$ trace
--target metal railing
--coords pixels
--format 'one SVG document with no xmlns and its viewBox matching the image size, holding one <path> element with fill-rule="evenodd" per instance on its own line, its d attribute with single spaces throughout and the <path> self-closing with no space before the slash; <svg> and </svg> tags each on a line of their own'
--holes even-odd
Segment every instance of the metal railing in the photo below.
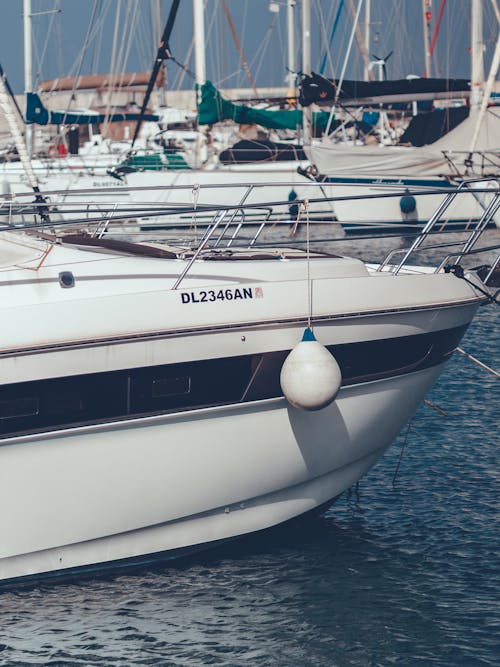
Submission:
<svg viewBox="0 0 500 667">
<path fill-rule="evenodd" d="M 72 190 L 77 200 L 68 202 L 69 194 L 68 190 L 44 192 L 51 200 L 44 202 L 33 201 L 34 193 L 0 195 L 0 222 L 4 215 L 4 229 L 24 230 L 53 229 L 56 238 L 65 227 L 90 229 L 92 238 L 100 239 L 106 236 L 121 233 L 130 235 L 128 223 L 136 223 L 153 218 L 164 222 L 164 228 L 170 230 L 180 225 L 180 229 L 193 229 L 193 219 L 202 214 L 204 218 L 202 236 L 192 238 L 188 263 L 173 289 L 178 287 L 195 262 L 208 249 L 240 247 L 252 248 L 265 246 L 261 239 L 262 232 L 281 215 L 280 220 L 288 224 L 286 230 L 293 229 L 306 220 L 290 216 L 291 206 L 299 207 L 299 211 L 311 210 L 313 204 L 335 206 L 335 202 L 352 202 L 369 208 L 371 200 L 381 200 L 411 195 L 422 196 L 441 194 L 444 198 L 421 230 L 409 222 L 408 231 L 386 234 L 386 238 L 411 236 L 412 242 L 408 248 L 392 249 L 375 269 L 397 275 L 407 265 L 410 259 L 423 250 L 450 249 L 443 261 L 437 262 L 436 271 L 440 271 L 450 260 L 481 252 L 474 249 L 477 242 L 500 208 L 500 177 L 465 179 L 455 189 L 431 187 L 410 192 L 405 185 L 398 190 L 373 194 L 332 196 L 325 196 L 323 183 L 310 182 L 300 183 L 301 192 L 320 192 L 322 196 L 261 202 L 252 201 L 261 188 L 272 186 L 268 183 L 209 184 L 198 187 L 208 193 L 223 189 L 228 192 L 244 191 L 235 204 L 203 204 L 180 202 L 149 202 L 128 201 L 123 197 L 124 193 L 154 191 L 194 192 L 194 185 L 126 188 L 101 188 L 98 193 L 107 192 L 110 196 L 110 202 L 88 203 L 84 195 L 95 201 L 95 190 Z M 449 231 L 443 218 L 453 202 L 464 195 L 476 197 L 484 210 L 465 233 L 465 238 L 432 244 L 428 240 Z M 305 244 L 305 239 L 291 239 L 289 232 L 283 241 L 273 241 L 273 247 Z M 49 223 L 40 220 L 38 213 L 43 206 L 53 215 Z M 294 181 L 275 183 L 272 187 L 297 188 L 299 184 Z M 340 243 L 348 239 L 336 236 L 313 240 Z M 257 227 L 249 238 L 241 234 L 251 224 Z M 361 236 L 364 240 L 384 237 L 377 234 Z M 314 222 L 325 223 L 331 230 L 332 221 L 320 219 Z M 403 255 L 398 264 L 393 263 L 394 257 Z M 494 263 L 494 271 L 499 265 L 498 258 Z M 22 217 L 22 222 L 16 222 L 16 217 Z M 118 225 L 124 228 L 118 233 Z"/>
<path fill-rule="evenodd" d="M 425 242 L 442 216 L 459 194 L 464 190 L 475 184 L 484 184 L 493 182 L 497 185 L 494 190 L 485 190 L 492 198 L 489 204 L 485 206 L 483 214 L 477 221 L 465 242 L 461 251 L 451 256 L 462 257 L 471 253 L 472 249 L 500 207 L 500 179 L 496 177 L 470 179 L 461 182 L 453 192 L 447 194 L 427 223 L 409 248 L 392 250 L 380 264 L 377 271 L 382 271 L 389 266 L 390 261 L 398 254 L 404 253 L 403 257 L 397 266 L 391 267 L 391 273 L 397 275 L 410 258 Z M 427 250 L 434 247 L 443 248 L 458 244 L 454 242 L 449 244 L 440 244 L 436 246 L 426 246 Z M 441 271 L 447 260 L 445 260 L 436 268 L 436 272 Z"/>
</svg>

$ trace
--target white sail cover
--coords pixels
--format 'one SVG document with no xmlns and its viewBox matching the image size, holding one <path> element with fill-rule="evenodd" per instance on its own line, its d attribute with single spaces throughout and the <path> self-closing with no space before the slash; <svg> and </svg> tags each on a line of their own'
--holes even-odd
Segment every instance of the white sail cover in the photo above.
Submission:
<svg viewBox="0 0 500 667">
<path fill-rule="evenodd" d="M 461 123 L 434 143 L 428 147 L 440 151 L 466 151 L 470 150 L 471 137 L 475 131 L 476 125 L 480 120 L 480 127 L 475 146 L 476 151 L 500 152 L 500 107 L 491 107 L 486 110 L 484 117 L 480 118 L 480 112 L 478 108 L 472 109 L 468 117 Z"/>
<path fill-rule="evenodd" d="M 478 121 L 479 112 L 474 110 L 463 122 L 437 141 L 424 147 L 369 145 L 347 145 L 343 143 L 335 143 L 327 139 L 304 148 L 309 159 L 318 169 L 321 174 L 328 175 L 359 177 L 428 177 L 446 174 L 456 174 L 447 157 L 457 165 L 462 164 L 469 150 L 471 137 Z M 475 148 L 476 152 L 500 152 L 500 107 L 491 107 L 483 116 Z"/>
</svg>

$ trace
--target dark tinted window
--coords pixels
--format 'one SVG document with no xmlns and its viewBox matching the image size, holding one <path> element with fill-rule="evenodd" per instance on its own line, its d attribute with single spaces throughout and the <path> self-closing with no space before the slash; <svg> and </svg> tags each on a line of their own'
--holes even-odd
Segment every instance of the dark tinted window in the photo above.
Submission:
<svg viewBox="0 0 500 667">
<path fill-rule="evenodd" d="M 39 403 L 37 398 L 31 397 L 20 398 L 16 398 L 0 400 L 0 420 L 31 416 L 38 414 L 39 408 Z"/>
<path fill-rule="evenodd" d="M 0 434 L 12 434 L 137 416 L 273 398 L 282 395 L 279 379 L 282 365 L 289 351 L 283 351 L 149 367 L 44 380 L 0 386 Z M 429 367 L 445 360 L 457 345 L 466 327 L 410 336 L 329 346 L 330 350 L 339 363 L 344 385 L 379 379 Z"/>
</svg>

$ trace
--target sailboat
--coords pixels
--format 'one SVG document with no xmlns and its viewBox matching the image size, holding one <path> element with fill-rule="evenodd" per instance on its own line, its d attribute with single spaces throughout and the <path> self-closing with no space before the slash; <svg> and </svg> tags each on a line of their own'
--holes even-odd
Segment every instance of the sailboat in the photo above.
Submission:
<svg viewBox="0 0 500 667">
<path fill-rule="evenodd" d="M 318 142 L 312 142 L 303 148 L 314 166 L 317 180 L 323 183 L 328 195 L 340 198 L 335 204 L 335 217 L 349 230 L 384 229 L 418 224 L 427 219 L 439 201 L 439 196 L 418 197 L 418 192 L 452 187 L 464 177 L 479 175 L 498 175 L 500 163 L 500 108 L 488 105 L 494 79 L 498 71 L 500 54 L 500 35 L 498 37 L 486 88 L 482 76 L 482 16 L 480 0 L 471 3 L 471 31 L 472 35 L 471 66 L 472 74 L 470 112 L 467 118 L 434 143 L 420 147 L 397 145 L 345 145 L 325 138 Z M 456 227 L 467 225 L 483 213 L 483 200 L 472 194 L 449 209 L 447 221 Z M 364 210 L 341 198 L 356 195 L 373 194 L 379 192 L 401 195 Z"/>
<path fill-rule="evenodd" d="M 99 168 L 85 169 L 85 160 L 78 156 L 53 162 L 47 171 L 45 163 L 33 165 L 42 190 L 56 192 L 59 203 L 84 201 L 86 195 L 80 195 L 76 190 L 94 190 L 95 194 L 103 204 L 110 201 L 108 195 L 102 189 L 114 186 L 122 188 L 122 196 L 138 204 L 147 195 L 149 203 L 173 202 L 171 186 L 182 185 L 183 189 L 175 191 L 176 198 L 180 198 L 174 203 L 192 205 L 194 201 L 193 190 L 196 194 L 196 204 L 231 203 L 221 197 L 227 195 L 227 191 L 204 187 L 222 182 L 234 185 L 231 196 L 245 199 L 247 203 L 263 202 L 268 198 L 287 202 L 276 215 L 282 220 L 294 222 L 298 208 L 294 200 L 307 196 L 310 181 L 297 168 L 307 168 L 309 163 L 305 156 L 294 155 L 290 160 L 237 164 L 222 164 L 216 160 L 201 166 L 196 155 L 189 162 L 176 160 L 174 156 L 163 157 L 161 149 L 153 156 L 154 161 L 134 154 L 135 136 L 124 160 L 118 155 L 103 157 Z M 196 83 L 199 91 L 206 84 L 204 12 L 203 0 L 193 0 Z M 173 3 L 148 86 L 149 91 L 156 78 L 158 64 L 164 60 L 168 51 L 168 39 L 173 27 L 178 3 Z M 31 117 L 35 122 L 52 118 L 56 121 L 68 116 L 67 112 L 56 113 L 47 111 L 36 94 L 29 94 Z M 18 169 L 14 177 L 11 165 L 5 165 L 1 176 L 6 188 L 15 193 L 22 192 L 28 185 L 22 172 Z M 331 220 L 332 216 L 332 204 L 325 202 L 314 202 L 310 213 L 311 219 Z M 287 8 L 289 21 L 293 22 L 294 2 L 289 2 Z M 285 183 L 281 189 L 265 190 L 268 184 Z M 146 186 L 150 188 L 156 188 L 151 196 L 143 190 L 135 191 Z M 246 196 L 249 182 L 256 186 L 250 194 Z M 293 42 L 289 47 L 290 55 L 294 52 Z M 154 219 L 149 219 L 148 225 L 154 224 Z M 154 169 L 147 168 L 154 162 Z M 25 17 L 31 13 L 27 9 Z M 144 107 L 148 97 L 146 93 Z"/>
<path fill-rule="evenodd" d="M 217 160 L 188 170 L 164 171 L 145 173 L 139 171 L 125 174 L 122 181 L 133 188 L 139 188 L 144 186 L 157 188 L 153 196 L 155 203 L 172 203 L 192 205 L 229 204 L 226 198 L 228 191 L 205 186 L 212 186 L 221 183 L 233 185 L 232 196 L 243 199 L 248 204 L 275 200 L 290 202 L 282 207 L 276 215 L 281 219 L 293 222 L 297 208 L 296 200 L 308 196 L 309 178 L 301 172 L 301 168 L 307 169 L 309 163 L 304 155 L 293 154 L 290 159 L 224 164 Z M 206 77 L 205 48 L 204 5 L 203 0 L 193 0 L 196 87 L 200 103 L 202 91 L 209 90 L 213 94 Z M 326 201 L 313 201 L 311 205 L 310 217 L 325 220 L 332 220 L 332 205 Z M 293 24 L 295 2 L 287 2 L 288 23 Z M 294 60 L 294 46 L 292 41 L 288 48 L 289 60 Z M 131 196 L 140 202 L 141 192 Z M 173 191 L 171 186 L 183 186 L 182 190 Z M 292 61 L 290 69 L 295 70 L 295 66 Z M 249 192 L 249 184 L 255 185 Z M 153 225 L 154 221 L 150 220 L 147 225 Z"/>
<path fill-rule="evenodd" d="M 23 0 L 24 51 L 26 111 L 22 120 L 31 162 L 31 170 L 41 190 L 73 190 L 77 188 L 93 188 L 114 183 L 106 172 L 125 158 L 130 148 L 130 141 L 106 141 L 96 128 L 103 123 L 131 123 L 139 119 L 139 115 L 135 109 L 112 109 L 100 110 L 71 108 L 59 111 L 47 110 L 37 92 L 33 92 L 32 55 L 32 17 L 31 0 Z M 142 85 L 149 81 L 150 72 L 106 76 L 102 75 L 84 76 L 42 82 L 41 87 L 47 91 L 86 89 L 90 87 L 113 89 L 126 86 Z M 3 191 L 14 195 L 32 185 L 21 161 L 3 160 L 0 164 L 0 181 Z M 35 126 L 60 128 L 57 140 L 37 154 L 34 149 Z M 148 130 L 140 140 L 141 147 L 147 143 L 147 132 L 158 133 L 159 115 L 148 113 L 140 116 Z M 83 126 L 90 136 L 83 146 L 79 146 L 78 135 Z M 1 75 L 8 89 L 7 77 L 2 70 Z"/>
</svg>

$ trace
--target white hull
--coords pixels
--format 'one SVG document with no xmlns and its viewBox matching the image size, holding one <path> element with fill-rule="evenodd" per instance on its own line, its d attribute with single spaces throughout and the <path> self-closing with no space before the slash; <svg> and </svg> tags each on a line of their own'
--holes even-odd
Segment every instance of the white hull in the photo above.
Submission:
<svg viewBox="0 0 500 667">
<path fill-rule="evenodd" d="M 243 405 L 131 421 L 39 436 L 24 436 L 0 447 L 2 534 L 0 579 L 8 579 L 38 574 L 63 573 L 69 569 L 104 565 L 130 559 L 147 560 L 160 552 L 184 551 L 270 527 L 315 509 L 343 492 L 367 472 L 390 444 L 438 376 L 439 366 L 415 374 L 344 388 L 335 403 L 319 413 L 309 413 L 290 407 L 283 398 Z"/>
<path fill-rule="evenodd" d="M 91 174 L 68 169 L 40 175 L 40 188 L 42 192 L 61 191 L 57 194 L 49 194 L 49 201 L 65 205 L 60 207 L 59 211 L 66 221 L 98 216 L 100 206 L 119 202 L 121 208 L 125 205 L 144 205 L 169 204 L 187 207 L 206 205 L 233 206 L 244 199 L 246 204 L 255 204 L 265 202 L 285 202 L 280 206 L 273 207 L 273 218 L 290 219 L 289 201 L 291 197 L 301 199 L 324 198 L 321 188 L 297 172 L 300 162 L 281 162 L 283 163 L 225 166 L 221 165 L 216 168 L 135 172 L 124 176 L 122 182 L 101 171 Z M 189 225 L 193 223 L 193 213 L 184 213 L 173 217 L 157 216 L 143 217 L 141 227 L 167 225 L 173 222 Z M 12 193 L 22 194 L 31 191 L 24 176 L 6 173 L 3 177 Z M 331 220 L 333 216 L 332 202 L 310 203 L 309 215 Z M 247 220 L 253 217 L 261 221 L 266 208 L 262 207 L 253 212 L 248 210 L 245 215 Z M 209 221 L 213 219 L 213 211 L 206 214 L 200 211 L 196 216 L 198 222 Z M 254 186 L 249 194 L 249 184 Z M 171 190 L 175 186 L 184 188 Z"/>
<path fill-rule="evenodd" d="M 322 189 L 298 172 L 299 162 L 284 162 L 271 165 L 264 164 L 223 166 L 212 169 L 169 172 L 137 172 L 126 176 L 127 184 L 132 187 L 146 187 L 185 186 L 184 190 L 175 190 L 131 191 L 131 197 L 133 201 L 142 203 L 179 204 L 190 207 L 200 205 L 215 205 L 230 206 L 243 200 L 248 205 L 269 202 L 285 202 L 280 206 L 273 206 L 273 217 L 290 218 L 289 206 L 290 198 L 306 199 L 323 198 Z M 332 202 L 311 202 L 308 213 L 315 216 L 320 215 L 326 219 L 332 219 L 333 214 Z M 246 211 L 245 216 L 247 221 L 253 216 L 260 221 L 266 209 L 262 208 L 254 211 Z M 143 226 L 165 222 L 165 218 L 143 218 Z M 192 213 L 180 214 L 178 219 L 189 225 L 194 221 Z M 197 220 L 212 220 L 213 211 L 206 216 L 201 212 L 197 212 Z M 210 187 L 219 184 L 230 187 Z M 249 193 L 249 184 L 253 185 Z"/>
<path fill-rule="evenodd" d="M 399 193 L 399 197 L 365 201 L 334 201 L 334 210 L 337 220 L 343 224 L 379 224 L 418 223 L 427 222 L 442 200 L 444 195 L 416 196 L 416 208 L 409 213 L 405 213 L 400 205 L 400 199 L 407 187 L 412 193 L 421 189 L 450 188 L 450 180 L 456 182 L 463 178 L 497 173 L 500 141 L 500 121 L 494 109 L 489 110 L 482 120 L 475 145 L 472 149 L 470 142 L 479 120 L 477 110 L 473 109 L 468 118 L 435 142 L 424 147 L 402 146 L 383 146 L 361 145 L 347 146 L 324 139 L 305 148 L 307 155 L 320 174 L 334 183 L 325 187 L 328 196 L 338 197 L 372 195 L 391 192 Z M 465 224 L 479 219 L 484 211 L 482 198 L 467 194 L 458 197 L 449 207 L 443 220 Z M 492 179 L 491 184 L 495 188 L 497 183 Z M 484 181 L 479 187 L 485 187 Z"/>
<path fill-rule="evenodd" d="M 64 243 L 55 244 L 7 231 L 1 238 L 0 280 L 2 328 L 0 338 L 0 581 L 72 573 L 74 569 L 107 567 L 177 555 L 278 524 L 324 505 L 358 480 L 381 456 L 431 387 L 484 297 L 470 284 L 449 273 L 436 273 L 421 267 L 406 267 L 404 272 L 375 271 L 357 259 L 301 255 L 243 258 L 226 261 L 216 255 L 194 262 L 178 290 L 173 285 L 189 261 L 180 255 L 164 258 L 140 257 Z M 315 333 L 320 344 L 331 346 L 342 369 L 343 386 L 333 404 L 312 412 L 295 409 L 284 399 L 278 377 L 288 352 L 298 343 L 305 328 L 309 292 Z"/>
<path fill-rule="evenodd" d="M 366 228 L 392 225 L 401 226 L 426 223 L 443 200 L 443 193 L 417 196 L 418 191 L 441 190 L 449 188 L 449 182 L 443 178 L 440 184 L 436 178 L 414 180 L 393 178 L 359 179 L 350 183 L 342 179 L 337 180 L 332 176 L 329 182 L 324 184 L 323 189 L 328 197 L 342 198 L 347 197 L 360 197 L 395 194 L 394 197 L 375 198 L 368 200 L 338 200 L 331 202 L 335 217 L 342 225 L 366 225 Z M 448 230 L 453 223 L 466 227 L 476 223 L 484 212 L 484 208 L 471 193 L 459 196 L 451 203 L 442 219 Z M 411 192 L 415 200 L 415 209 L 409 213 L 402 211 L 402 198 L 406 196 L 406 191 Z"/>
</svg>

